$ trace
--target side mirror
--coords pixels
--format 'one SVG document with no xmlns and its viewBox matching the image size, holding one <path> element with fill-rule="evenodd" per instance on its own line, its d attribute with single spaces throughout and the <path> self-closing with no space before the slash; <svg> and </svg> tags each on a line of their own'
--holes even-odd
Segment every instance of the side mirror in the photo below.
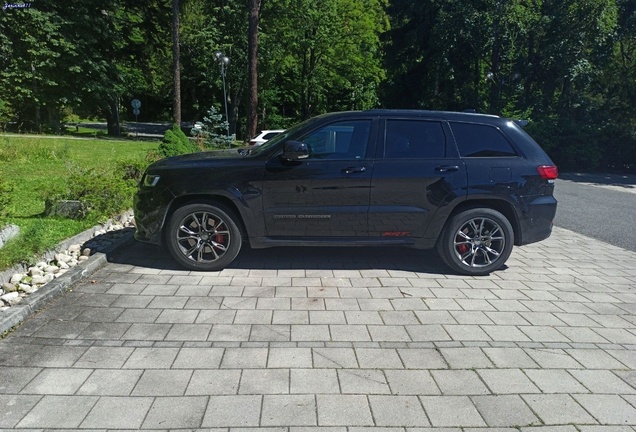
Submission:
<svg viewBox="0 0 636 432">
<path fill-rule="evenodd" d="M 284 145 L 283 153 L 282 156 L 283 158 L 291 161 L 308 158 L 309 156 L 309 152 L 306 144 L 302 142 L 296 141 L 287 141 Z"/>
</svg>

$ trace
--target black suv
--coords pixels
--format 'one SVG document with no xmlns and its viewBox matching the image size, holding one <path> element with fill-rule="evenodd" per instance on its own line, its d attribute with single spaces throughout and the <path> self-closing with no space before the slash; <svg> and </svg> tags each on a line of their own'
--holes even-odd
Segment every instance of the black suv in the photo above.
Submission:
<svg viewBox="0 0 636 432">
<path fill-rule="evenodd" d="M 295 126 L 248 153 L 237 154 L 236 150 L 198 153 L 168 158 L 152 164 L 145 173 L 134 203 L 137 240 L 167 246 L 174 258 L 185 267 L 195 270 L 219 270 L 233 262 L 245 240 L 254 248 L 278 246 L 358 246 L 401 245 L 422 249 L 436 248 L 446 264 L 457 272 L 470 275 L 484 275 L 503 266 L 515 245 L 522 245 L 542 240 L 550 236 L 557 203 L 553 196 L 557 168 L 536 142 L 514 121 L 488 115 L 446 112 L 397 110 L 372 110 L 321 115 Z"/>
</svg>

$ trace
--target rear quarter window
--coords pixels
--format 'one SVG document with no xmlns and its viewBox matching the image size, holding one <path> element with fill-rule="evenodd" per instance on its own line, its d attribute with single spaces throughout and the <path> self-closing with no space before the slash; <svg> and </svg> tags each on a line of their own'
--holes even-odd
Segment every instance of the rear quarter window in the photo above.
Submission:
<svg viewBox="0 0 636 432">
<path fill-rule="evenodd" d="M 494 126 L 468 123 L 457 123 L 451 122 L 451 127 L 459 150 L 460 156 L 465 158 L 490 157 L 516 157 L 517 153 L 500 130 Z"/>
</svg>

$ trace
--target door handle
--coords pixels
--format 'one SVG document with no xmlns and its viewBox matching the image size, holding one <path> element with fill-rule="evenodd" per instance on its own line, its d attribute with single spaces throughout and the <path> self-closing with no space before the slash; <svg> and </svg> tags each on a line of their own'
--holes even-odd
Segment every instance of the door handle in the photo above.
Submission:
<svg viewBox="0 0 636 432">
<path fill-rule="evenodd" d="M 363 167 L 350 167 L 342 169 L 342 172 L 346 174 L 359 173 L 365 172 L 367 168 Z"/>
<path fill-rule="evenodd" d="M 440 172 L 446 172 L 459 171 L 459 166 L 455 166 L 443 165 L 435 168 L 435 171 Z"/>
</svg>

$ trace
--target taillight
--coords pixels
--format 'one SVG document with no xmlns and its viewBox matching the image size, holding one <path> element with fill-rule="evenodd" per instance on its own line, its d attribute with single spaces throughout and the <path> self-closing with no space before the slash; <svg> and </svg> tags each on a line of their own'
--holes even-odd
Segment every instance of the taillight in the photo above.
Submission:
<svg viewBox="0 0 636 432">
<path fill-rule="evenodd" d="M 538 166 L 537 169 L 542 179 L 549 180 L 553 180 L 557 178 L 558 176 L 558 168 L 555 166 Z"/>
</svg>

